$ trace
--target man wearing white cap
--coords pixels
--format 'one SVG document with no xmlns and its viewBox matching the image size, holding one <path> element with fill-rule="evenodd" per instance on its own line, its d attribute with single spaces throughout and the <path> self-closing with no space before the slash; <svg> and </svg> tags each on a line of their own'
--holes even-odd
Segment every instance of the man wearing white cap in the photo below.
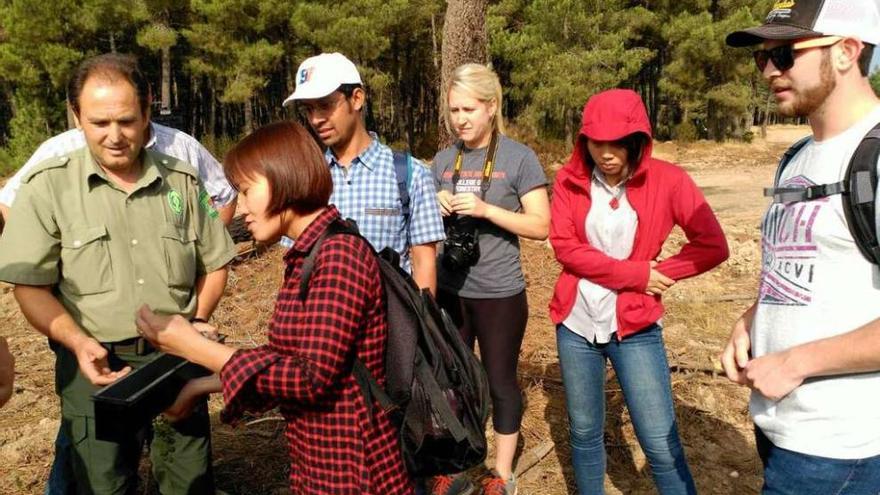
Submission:
<svg viewBox="0 0 880 495">
<path fill-rule="evenodd" d="M 763 263 L 757 300 L 736 323 L 721 359 L 728 378 L 753 389 L 749 409 L 756 425 L 756 443 L 764 468 L 764 494 L 877 494 L 880 489 L 880 306 L 880 271 L 859 248 L 847 219 L 851 193 L 840 194 L 851 158 L 862 140 L 880 138 L 880 103 L 866 78 L 874 46 L 880 41 L 880 0 L 778 0 L 762 26 L 731 33 L 726 42 L 735 47 L 763 44 L 753 57 L 775 96 L 781 115 L 808 117 L 813 135 L 788 152 L 775 187 L 767 192 L 775 198 L 762 220 Z M 879 211 L 876 198 L 866 202 Z M 867 170 L 877 170 L 872 158 Z M 876 227 L 876 212 L 868 223 Z"/>
<path fill-rule="evenodd" d="M 296 73 L 296 90 L 284 102 L 285 106 L 295 103 L 326 148 L 325 157 L 330 167 L 334 188 L 330 200 L 344 216 L 355 220 L 362 234 L 377 251 L 390 246 L 401 255 L 401 266 L 412 274 L 418 286 L 434 291 L 436 284 L 436 243 L 445 238 L 442 220 L 436 200 L 436 192 L 428 169 L 415 159 L 408 169 L 410 176 L 405 187 L 409 199 L 408 206 L 399 187 L 392 150 L 380 142 L 374 134 L 367 131 L 362 116 L 366 95 L 358 70 L 352 62 L 340 53 L 326 53 L 309 58 L 302 63 Z"/>
</svg>

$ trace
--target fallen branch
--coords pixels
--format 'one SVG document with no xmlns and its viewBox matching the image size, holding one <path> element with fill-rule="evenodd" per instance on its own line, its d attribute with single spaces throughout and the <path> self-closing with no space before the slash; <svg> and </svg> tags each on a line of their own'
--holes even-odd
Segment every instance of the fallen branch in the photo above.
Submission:
<svg viewBox="0 0 880 495">
<path fill-rule="evenodd" d="M 727 294 L 729 295 L 724 295 L 712 297 L 695 298 L 694 299 L 677 301 L 685 304 L 692 303 L 726 302 L 749 301 L 755 300 L 756 296 L 753 294 Z"/>
<path fill-rule="evenodd" d="M 271 417 L 266 417 L 250 421 L 244 424 L 246 426 L 253 426 L 261 423 L 268 422 L 285 421 L 285 418 L 278 416 L 269 416 Z"/>
<path fill-rule="evenodd" d="M 515 472 L 516 477 L 521 477 L 528 471 L 535 466 L 554 449 L 555 445 L 552 440 L 546 440 L 530 450 L 519 458 Z"/>
</svg>

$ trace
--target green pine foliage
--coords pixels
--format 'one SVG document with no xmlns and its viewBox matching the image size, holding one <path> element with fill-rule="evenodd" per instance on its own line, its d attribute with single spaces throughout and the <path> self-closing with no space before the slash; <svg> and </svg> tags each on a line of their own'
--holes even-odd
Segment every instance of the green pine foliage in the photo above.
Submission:
<svg viewBox="0 0 880 495">
<path fill-rule="evenodd" d="M 41 139 L 66 129 L 65 84 L 73 68 L 85 57 L 114 50 L 138 55 L 151 80 L 155 101 L 164 85 L 177 125 L 209 143 L 230 143 L 254 127 L 279 119 L 300 117 L 280 104 L 293 91 L 295 71 L 302 59 L 323 51 L 341 51 L 356 63 L 368 88 L 367 124 L 386 141 L 413 149 L 419 157 L 434 154 L 440 105 L 441 39 L 446 3 L 440 0 L 159 0 L 8 0 L 0 3 L 0 175 L 21 165 Z M 764 0 L 494 0 L 487 15 L 488 52 L 505 88 L 504 113 L 518 130 L 540 139 L 572 140 L 579 128 L 581 109 L 592 93 L 619 86 L 637 90 L 645 99 L 658 139 L 743 139 L 774 110 L 747 49 L 729 49 L 723 37 L 735 29 L 758 24 L 772 2 Z"/>
</svg>

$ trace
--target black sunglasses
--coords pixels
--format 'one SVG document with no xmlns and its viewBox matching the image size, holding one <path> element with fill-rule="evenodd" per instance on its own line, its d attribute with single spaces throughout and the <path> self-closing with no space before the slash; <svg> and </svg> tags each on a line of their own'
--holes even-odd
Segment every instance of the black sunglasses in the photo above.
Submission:
<svg viewBox="0 0 880 495">
<path fill-rule="evenodd" d="M 778 70 L 783 72 L 793 67 L 795 59 L 794 56 L 795 52 L 811 48 L 815 48 L 819 47 L 826 48 L 839 42 L 843 38 L 836 36 L 827 36 L 789 44 L 782 45 L 769 49 L 754 50 L 753 57 L 757 66 L 762 73 L 770 60 Z"/>
</svg>

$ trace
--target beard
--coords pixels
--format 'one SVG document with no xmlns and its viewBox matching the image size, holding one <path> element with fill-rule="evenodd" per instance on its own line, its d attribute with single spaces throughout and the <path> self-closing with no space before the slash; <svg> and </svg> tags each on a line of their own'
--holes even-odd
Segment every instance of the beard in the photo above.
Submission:
<svg viewBox="0 0 880 495">
<path fill-rule="evenodd" d="M 788 117 L 807 117 L 815 112 L 825 102 L 828 97 L 836 88 L 836 82 L 831 63 L 831 55 L 830 50 L 823 50 L 823 56 L 820 64 L 819 73 L 820 80 L 817 84 L 811 87 L 800 90 L 794 90 L 795 97 L 792 101 L 782 104 L 778 104 L 778 110 L 781 115 Z M 784 83 L 781 86 L 785 87 Z"/>
</svg>

